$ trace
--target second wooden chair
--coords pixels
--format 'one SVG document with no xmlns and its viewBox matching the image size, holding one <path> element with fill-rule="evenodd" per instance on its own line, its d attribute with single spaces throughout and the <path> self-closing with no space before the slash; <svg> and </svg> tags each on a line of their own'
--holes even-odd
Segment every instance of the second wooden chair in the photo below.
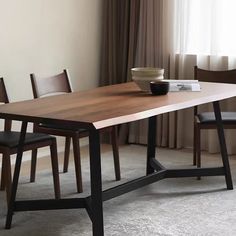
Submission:
<svg viewBox="0 0 236 236">
<path fill-rule="evenodd" d="M 64 167 L 63 172 L 68 172 L 68 167 L 70 147 L 71 138 L 73 143 L 73 148 L 75 168 L 77 188 L 77 190 L 79 193 L 83 191 L 82 182 L 81 167 L 80 152 L 80 148 L 79 139 L 88 136 L 88 131 L 81 129 L 74 129 L 70 127 L 62 127 L 57 125 L 37 124 L 36 123 L 34 128 L 35 132 L 40 132 L 58 136 L 62 136 L 65 137 Z M 39 78 L 34 75 L 36 74 L 30 74 L 32 86 L 34 98 L 39 98 L 39 97 L 55 95 L 65 93 L 71 93 L 72 91 L 70 84 L 68 73 L 65 69 L 63 72 L 57 75 L 45 78 Z M 117 127 L 109 127 L 111 128 L 102 129 L 101 132 L 107 132 L 110 134 L 113 151 L 114 163 L 115 172 L 116 180 L 120 180 L 120 168 L 118 147 L 117 134 Z M 35 179 L 36 157 L 36 150 L 32 154 L 31 180 L 33 182 Z"/>
<path fill-rule="evenodd" d="M 201 167 L 201 132 L 199 132 L 203 129 L 216 129 L 216 121 L 214 112 L 208 112 L 198 113 L 198 108 L 194 106 L 194 114 L 195 118 L 194 125 L 194 139 L 193 164 L 198 166 L 196 167 Z M 214 71 L 201 69 L 196 66 L 194 68 L 194 79 L 201 81 L 208 82 L 226 83 L 230 83 L 235 84 L 236 82 L 236 69 L 231 70 L 219 71 Z M 225 112 L 221 112 L 222 119 L 223 125 L 225 129 L 236 129 L 236 112 L 231 111 L 227 111 Z"/>
</svg>

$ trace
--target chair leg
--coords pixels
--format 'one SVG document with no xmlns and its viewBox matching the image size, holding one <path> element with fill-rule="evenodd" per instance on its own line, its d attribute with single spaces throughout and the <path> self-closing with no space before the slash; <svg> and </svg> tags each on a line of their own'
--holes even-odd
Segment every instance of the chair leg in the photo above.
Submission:
<svg viewBox="0 0 236 236">
<path fill-rule="evenodd" d="M 200 169 L 201 165 L 201 138 L 200 129 L 198 126 L 196 129 L 196 161 L 197 167 L 199 167 Z"/>
<path fill-rule="evenodd" d="M 80 153 L 80 149 L 79 138 L 78 134 L 77 134 L 72 137 L 73 145 L 74 158 L 75 172 L 76 176 L 77 192 L 79 193 L 83 192 L 82 181 L 81 163 Z"/>
<path fill-rule="evenodd" d="M 196 158 L 197 160 L 196 156 L 196 152 L 197 152 L 196 150 L 197 146 L 196 148 L 197 143 L 196 134 L 197 130 L 195 129 L 197 129 L 197 125 L 195 121 L 194 123 L 193 138 L 193 165 L 196 165 L 197 163 Z"/>
<path fill-rule="evenodd" d="M 5 166 L 4 156 L 2 154 L 2 161 L 1 176 L 1 180 L 0 189 L 1 191 L 5 190 L 5 178 L 4 180 L 5 176 L 4 172 Z"/>
<path fill-rule="evenodd" d="M 31 163 L 31 167 L 30 178 L 30 182 L 35 182 L 36 171 L 37 159 L 37 149 L 33 149 L 35 150 L 32 150 Z"/>
<path fill-rule="evenodd" d="M 69 157 L 70 153 L 70 149 L 71 137 L 66 137 L 65 141 L 65 145 L 64 160 L 64 164 L 63 171 L 64 173 L 68 172 Z"/>
<path fill-rule="evenodd" d="M 117 130 L 117 126 L 113 126 L 112 128 L 111 135 L 111 140 L 113 152 L 114 163 L 115 175 L 117 181 L 119 181 L 121 179 L 120 172 L 120 168 L 119 153 L 118 144 L 118 140 L 117 135 L 118 137 Z"/>
<path fill-rule="evenodd" d="M 197 125 L 196 128 L 196 164 L 199 169 L 201 166 L 201 130 Z M 199 180 L 202 178 L 200 177 L 196 178 Z"/>
<path fill-rule="evenodd" d="M 55 198 L 58 199 L 60 199 L 61 196 L 60 191 L 60 187 L 59 174 L 58 161 L 58 157 L 57 148 L 56 139 L 53 139 L 51 146 L 50 144 L 51 161 L 53 177 L 54 187 Z"/>
<path fill-rule="evenodd" d="M 4 165 L 5 169 L 4 167 L 4 176 L 6 191 L 7 204 L 9 204 L 10 199 L 11 195 L 12 178 L 11 171 L 11 167 L 10 154 L 4 154 L 3 157 L 3 162 L 5 162 Z"/>
</svg>

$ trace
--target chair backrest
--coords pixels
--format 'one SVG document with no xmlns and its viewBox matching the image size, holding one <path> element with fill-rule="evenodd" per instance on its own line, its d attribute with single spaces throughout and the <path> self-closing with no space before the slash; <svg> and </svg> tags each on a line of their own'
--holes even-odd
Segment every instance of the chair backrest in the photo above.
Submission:
<svg viewBox="0 0 236 236">
<path fill-rule="evenodd" d="M 38 98 L 43 96 L 47 96 L 54 95 L 60 93 L 68 93 L 72 92 L 72 89 L 71 88 L 68 74 L 66 70 L 63 70 L 63 72 L 59 74 L 50 77 L 42 78 L 36 77 L 35 74 L 30 74 L 31 81 L 33 92 L 34 98 Z"/>
<path fill-rule="evenodd" d="M 0 78 L 0 103 L 9 103 L 9 100 L 5 85 L 3 78 Z M 12 122 L 11 120 L 5 120 L 4 126 L 4 130 L 6 131 L 10 131 L 11 130 Z"/>
<path fill-rule="evenodd" d="M 9 103 L 9 101 L 5 85 L 3 78 L 0 78 L 0 103 Z"/>
<path fill-rule="evenodd" d="M 194 68 L 194 79 L 201 81 L 208 82 L 228 83 L 232 83 L 235 84 L 236 82 L 236 69 L 231 70 L 219 71 L 214 71 L 201 69 L 196 66 Z"/>
</svg>

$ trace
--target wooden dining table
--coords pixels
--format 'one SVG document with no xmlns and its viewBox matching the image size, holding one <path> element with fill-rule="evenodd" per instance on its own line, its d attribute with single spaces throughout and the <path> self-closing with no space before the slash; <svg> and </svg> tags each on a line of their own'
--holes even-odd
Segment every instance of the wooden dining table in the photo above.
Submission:
<svg viewBox="0 0 236 236">
<path fill-rule="evenodd" d="M 11 197 L 9 204 L 5 228 L 11 228 L 13 213 L 19 211 L 28 211 L 58 209 L 70 209 L 85 208 L 92 222 L 93 236 L 100 236 L 104 235 L 103 207 L 104 202 L 108 200 L 166 178 L 192 177 L 209 176 L 224 176 L 226 181 L 226 189 L 233 189 L 232 181 L 221 116 L 220 105 L 218 101 L 236 96 L 236 85 L 228 84 L 207 83 L 205 82 L 200 83 L 201 88 L 201 92 L 170 92 L 166 95 L 156 96 L 146 92 L 143 92 L 132 82 L 120 84 L 96 88 L 91 90 L 78 92 L 12 103 L 0 106 L 0 118 L 22 121 L 18 153 L 17 154 L 13 179 Z M 17 200 L 16 196 L 22 159 L 23 147 L 28 122 L 54 124 L 79 128 L 88 130 L 89 134 L 90 165 L 91 195 L 84 197 L 60 199 Z M 222 166 L 207 168 L 168 169 L 160 163 L 155 156 L 157 115 L 192 107 L 207 103 L 213 103 L 213 108 L 215 113 L 222 160 Z M 140 177 L 106 190 L 102 190 L 101 165 L 100 141 L 99 130 L 108 127 L 136 121 L 145 119 L 148 119 L 148 137 L 146 171 L 146 175 Z"/>
</svg>

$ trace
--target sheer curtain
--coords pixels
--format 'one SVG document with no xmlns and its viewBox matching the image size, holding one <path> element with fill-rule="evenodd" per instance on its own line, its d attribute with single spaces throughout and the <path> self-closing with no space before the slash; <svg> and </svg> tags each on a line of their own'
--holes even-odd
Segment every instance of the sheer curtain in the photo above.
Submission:
<svg viewBox="0 0 236 236">
<path fill-rule="evenodd" d="M 174 31 L 174 43 L 176 52 L 182 54 L 196 54 L 226 56 L 236 56 L 236 31 L 234 31 L 236 2 L 235 0 L 178 0 L 176 1 L 170 1 L 174 4 L 171 6 L 175 9 L 173 17 Z"/>
<path fill-rule="evenodd" d="M 135 66 L 161 66 L 165 68 L 165 77 L 173 79 L 193 79 L 193 67 L 197 65 L 202 68 L 216 70 L 224 70 L 236 68 L 236 32 L 234 29 L 236 2 L 235 0 L 147 0 L 141 1 L 140 7 L 138 43 Z M 158 145 L 174 148 L 192 147 L 193 139 L 193 112 L 191 108 L 183 111 L 162 116 L 158 118 L 159 127 L 157 131 L 158 135 Z M 146 143 L 146 122 L 139 122 L 130 126 L 129 142 Z M 203 149 L 213 153 L 219 151 L 219 147 L 217 137 L 215 131 L 203 131 L 202 146 Z M 235 130 L 226 131 L 227 144 L 229 153 L 236 153 L 236 146 L 232 141 L 236 139 Z M 236 103 L 235 99 L 230 99 L 232 100 L 222 103 L 223 110 L 231 109 L 236 111 Z M 200 110 L 205 111 L 212 109 L 212 104 L 201 106 Z"/>
<path fill-rule="evenodd" d="M 201 68 L 215 70 L 224 70 L 236 68 L 236 32 L 234 28 L 236 17 L 235 11 L 236 7 L 236 0 L 166 0 L 164 6 L 163 11 L 170 14 L 164 14 L 163 22 L 168 22 L 163 26 L 167 28 L 165 37 L 168 41 L 170 60 L 170 77 L 184 79 L 193 78 L 193 66 L 197 65 Z M 189 130 L 192 130 L 192 124 L 189 123 L 190 115 L 187 111 L 179 113 L 180 119 L 177 118 L 177 133 L 179 133 L 178 128 L 184 126 L 186 131 L 181 133 L 179 146 L 188 146 L 192 141 L 192 136 L 186 139 L 183 137 L 188 137 Z M 215 131 L 204 131 L 202 148 L 210 152 L 219 152 L 217 136 Z M 235 130 L 226 130 L 227 145 L 229 153 L 236 153 L 236 147 L 232 141 L 236 139 Z M 223 110 L 236 110 L 236 99 L 231 99 L 222 104 Z M 210 104 L 201 108 L 203 111 L 212 109 Z"/>
</svg>

